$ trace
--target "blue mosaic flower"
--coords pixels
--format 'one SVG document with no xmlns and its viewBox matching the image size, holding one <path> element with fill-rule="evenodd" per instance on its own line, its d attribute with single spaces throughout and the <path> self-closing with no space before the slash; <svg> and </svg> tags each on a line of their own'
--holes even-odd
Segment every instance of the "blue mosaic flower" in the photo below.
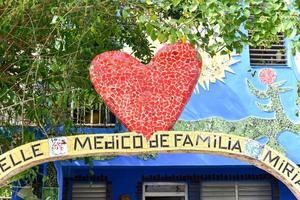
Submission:
<svg viewBox="0 0 300 200">
<path fill-rule="evenodd" d="M 261 154 L 262 154 L 264 147 L 264 145 L 259 143 L 259 142 L 252 140 L 248 140 L 247 144 L 245 146 L 245 150 L 244 152 L 246 155 L 256 159 L 258 159 Z"/>
</svg>

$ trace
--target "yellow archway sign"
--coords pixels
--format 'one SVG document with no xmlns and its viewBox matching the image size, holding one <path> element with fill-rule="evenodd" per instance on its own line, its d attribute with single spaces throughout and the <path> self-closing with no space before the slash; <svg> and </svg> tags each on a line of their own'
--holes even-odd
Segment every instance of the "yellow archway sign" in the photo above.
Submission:
<svg viewBox="0 0 300 200">
<path fill-rule="evenodd" d="M 243 137 L 219 133 L 210 133 L 198 131 L 191 132 L 179 131 L 171 131 L 169 132 L 156 132 L 148 141 L 141 135 L 133 132 L 129 133 L 109 134 L 90 134 L 53 138 L 33 142 L 26 144 L 0 155 L 0 184 L 5 184 L 11 177 L 31 167 L 45 162 L 68 159 L 76 157 L 82 157 L 100 155 L 132 155 L 144 153 L 185 153 L 189 152 L 196 153 L 208 153 L 217 154 L 246 161 L 268 172 L 286 184 L 298 199 L 300 199 L 300 168 L 282 154 L 274 150 L 266 145 L 262 145 L 256 141 Z"/>
</svg>

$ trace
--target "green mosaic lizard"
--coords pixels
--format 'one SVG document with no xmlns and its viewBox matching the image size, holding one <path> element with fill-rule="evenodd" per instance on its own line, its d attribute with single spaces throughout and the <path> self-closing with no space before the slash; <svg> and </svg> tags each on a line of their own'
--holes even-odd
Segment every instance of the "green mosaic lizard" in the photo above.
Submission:
<svg viewBox="0 0 300 200">
<path fill-rule="evenodd" d="M 235 121 L 231 121 L 223 119 L 218 117 L 214 117 L 196 121 L 184 121 L 180 120 L 174 125 L 173 130 L 179 131 L 180 130 L 190 131 L 194 131 L 198 130 L 210 132 L 220 132 L 242 136 L 248 137 L 252 139 L 258 139 L 265 136 L 269 138 L 268 145 L 282 152 L 284 152 L 277 140 L 280 133 L 284 131 L 290 131 L 295 133 L 300 134 L 300 124 L 295 124 L 289 120 L 284 111 L 280 99 L 280 93 L 289 91 L 292 88 L 287 88 L 281 87 L 287 81 L 282 81 L 273 83 L 267 86 L 267 89 L 263 91 L 256 88 L 253 85 L 248 79 L 247 81 L 247 85 L 251 93 L 261 99 L 270 99 L 270 103 L 266 104 L 257 103 L 258 108 L 265 112 L 274 112 L 275 117 L 271 119 L 263 119 L 255 117 L 250 117 Z"/>
</svg>

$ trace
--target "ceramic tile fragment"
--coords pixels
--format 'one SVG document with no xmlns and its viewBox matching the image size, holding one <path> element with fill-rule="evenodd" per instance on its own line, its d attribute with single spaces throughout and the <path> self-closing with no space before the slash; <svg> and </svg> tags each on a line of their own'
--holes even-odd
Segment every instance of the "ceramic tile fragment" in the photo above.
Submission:
<svg viewBox="0 0 300 200">
<path fill-rule="evenodd" d="M 167 45 L 158 51 L 149 64 L 145 65 L 141 63 L 136 59 L 125 53 L 117 51 L 110 51 L 98 55 L 93 59 L 90 71 L 91 80 L 97 92 L 103 99 L 109 108 L 130 131 L 135 131 L 142 134 L 149 139 L 153 133 L 157 131 L 170 130 L 180 115 L 191 95 L 199 76 L 202 64 L 197 53 L 189 43 L 178 43 L 173 45 Z"/>
</svg>

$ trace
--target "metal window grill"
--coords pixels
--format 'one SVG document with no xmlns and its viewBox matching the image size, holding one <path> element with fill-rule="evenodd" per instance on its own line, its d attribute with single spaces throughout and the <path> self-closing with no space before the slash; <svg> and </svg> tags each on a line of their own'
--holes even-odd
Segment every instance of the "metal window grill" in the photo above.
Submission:
<svg viewBox="0 0 300 200">
<path fill-rule="evenodd" d="M 188 198 L 188 188 L 186 183 L 168 182 L 147 182 L 143 184 L 143 200 L 162 200 L 160 199 L 169 200 L 187 200 Z"/>
<path fill-rule="evenodd" d="M 209 181 L 201 183 L 201 199 L 204 200 L 272 200 L 272 191 L 271 184 L 268 182 L 233 182 L 227 181 L 229 182 L 222 181 L 218 182 L 214 181 L 211 182 Z"/>
<path fill-rule="evenodd" d="M 251 46 L 249 47 L 250 63 L 251 66 L 286 66 L 287 64 L 287 59 L 285 46 L 284 41 L 284 35 L 282 34 L 278 34 L 279 39 L 278 43 L 273 43 L 271 47 L 267 48 L 268 47 L 253 47 Z"/>
<path fill-rule="evenodd" d="M 93 107 L 87 106 L 84 102 L 83 105 L 79 105 L 72 102 L 71 105 L 71 115 L 74 123 L 78 126 L 93 126 L 106 127 L 110 127 L 115 126 L 116 122 L 116 118 L 114 115 L 104 103 L 97 103 L 92 106 Z"/>
<path fill-rule="evenodd" d="M 104 103 L 98 103 L 92 106 L 92 108 L 89 106 L 88 108 L 83 102 L 83 105 L 76 105 L 73 103 L 71 103 L 71 112 L 70 116 L 72 119 L 75 125 L 80 126 L 89 126 L 110 127 L 115 126 L 116 122 L 116 118 L 114 115 L 108 108 Z M 7 125 L 22 126 L 22 125 L 27 126 L 36 126 L 36 124 L 30 120 L 22 119 L 22 117 L 15 112 L 14 113 L 11 109 L 8 113 L 6 109 L 6 112 L 0 112 L 0 125 L 3 126 Z"/>
<path fill-rule="evenodd" d="M 87 200 L 85 199 L 94 200 L 106 200 L 107 196 L 107 189 L 106 184 L 102 183 L 74 183 L 72 187 L 72 199 L 75 200 Z"/>
</svg>

